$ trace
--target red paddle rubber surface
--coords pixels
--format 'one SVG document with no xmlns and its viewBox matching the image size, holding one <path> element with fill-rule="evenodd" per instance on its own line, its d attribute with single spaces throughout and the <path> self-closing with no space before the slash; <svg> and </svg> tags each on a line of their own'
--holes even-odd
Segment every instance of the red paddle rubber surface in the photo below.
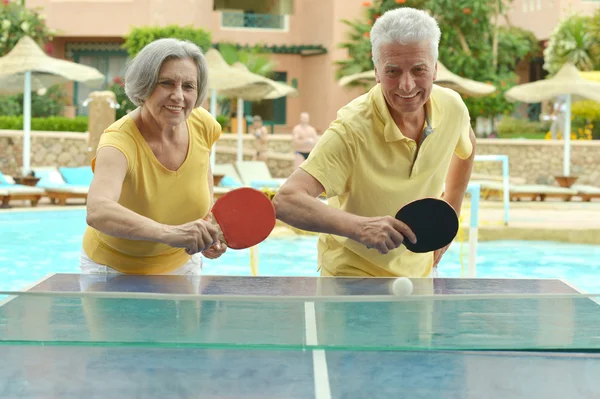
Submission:
<svg viewBox="0 0 600 399">
<path fill-rule="evenodd" d="M 256 245 L 266 239 L 272 231 L 276 224 L 275 210 L 271 201 L 263 192 L 252 188 L 244 187 L 229 192 L 217 200 L 212 210 L 213 215 L 216 221 L 219 225 L 222 231 L 228 247 L 234 249 L 244 249 Z"/>
</svg>

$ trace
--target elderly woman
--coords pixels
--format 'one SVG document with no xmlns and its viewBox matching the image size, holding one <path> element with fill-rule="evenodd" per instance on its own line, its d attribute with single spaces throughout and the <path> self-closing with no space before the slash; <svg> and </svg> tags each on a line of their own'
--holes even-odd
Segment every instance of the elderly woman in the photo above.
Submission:
<svg viewBox="0 0 600 399">
<path fill-rule="evenodd" d="M 201 50 L 190 42 L 171 39 L 160 39 L 146 46 L 129 64 L 125 76 L 125 92 L 137 108 L 107 128 L 101 137 L 96 156 L 92 163 L 94 178 L 89 191 L 87 205 L 87 228 L 84 235 L 81 265 L 83 272 L 142 274 L 199 274 L 202 266 L 202 254 L 208 258 L 217 258 L 225 251 L 226 245 L 219 240 L 218 230 L 211 222 L 210 210 L 213 202 L 213 178 L 209 160 L 211 147 L 221 134 L 221 127 L 210 114 L 200 106 L 207 94 L 207 64 Z"/>
</svg>

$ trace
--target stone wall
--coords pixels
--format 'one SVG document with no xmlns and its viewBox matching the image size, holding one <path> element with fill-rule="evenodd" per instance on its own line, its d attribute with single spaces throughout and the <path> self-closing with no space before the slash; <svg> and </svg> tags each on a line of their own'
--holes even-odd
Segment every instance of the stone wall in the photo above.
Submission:
<svg viewBox="0 0 600 399">
<path fill-rule="evenodd" d="M 555 184 L 554 175 L 562 175 L 564 143 L 560 141 L 513 139 L 477 139 L 477 154 L 509 155 L 510 176 L 522 178 L 527 183 Z M 87 165 L 88 133 L 42 132 L 32 132 L 32 166 L 78 166 Z M 577 183 L 600 186 L 600 141 L 572 141 L 571 146 L 571 175 L 579 176 Z M 268 165 L 273 177 L 286 178 L 292 173 L 294 156 L 291 149 L 291 135 L 283 134 L 269 135 Z M 22 161 L 22 131 L 0 130 L 0 171 L 10 175 L 17 174 Z M 237 134 L 223 134 L 217 143 L 217 163 L 234 163 L 236 159 Z M 501 163 L 484 161 L 476 162 L 474 173 L 496 175 L 501 176 Z M 243 141 L 244 159 L 249 160 L 255 158 L 254 137 L 246 134 Z"/>
<path fill-rule="evenodd" d="M 293 169 L 294 156 L 291 150 L 291 135 L 282 135 L 269 135 L 268 146 L 268 155 L 267 164 L 271 173 L 274 178 L 286 178 L 292 173 Z M 222 134 L 216 145 L 216 163 L 235 163 L 237 158 L 237 135 L 233 134 Z M 243 138 L 243 160 L 253 160 L 256 156 L 256 151 L 254 145 L 254 137 L 246 134 Z"/>
<path fill-rule="evenodd" d="M 43 132 L 33 131 L 31 134 L 31 167 L 52 166 L 80 166 L 89 164 L 87 159 L 88 147 L 88 133 L 54 132 Z M 5 174 L 10 175 L 21 175 L 23 147 L 23 131 L 0 130 L 0 171 Z"/>
<path fill-rule="evenodd" d="M 563 157 L 564 143 L 560 141 L 534 140 L 527 139 L 487 139 L 477 138 L 477 154 L 486 155 L 509 155 L 509 172 L 511 176 L 530 184 L 555 184 L 554 175 L 562 175 L 563 169 Z M 600 187 L 600 141 L 571 141 L 571 175 L 579 176 L 577 184 L 592 184 Z M 269 159 L 268 164 L 273 175 L 279 177 L 286 177 L 291 174 L 293 167 L 293 156 L 291 146 L 291 135 L 285 134 L 268 135 L 269 151 Z M 480 161 L 475 164 L 473 173 L 495 175 L 502 176 L 502 166 L 500 162 Z M 237 149 L 237 134 L 223 134 L 218 142 L 218 154 L 220 148 Z M 245 134 L 243 147 L 252 153 L 254 137 Z M 235 151 L 229 156 L 229 162 L 235 162 Z M 220 156 L 216 158 L 219 162 Z"/>
<path fill-rule="evenodd" d="M 291 140 L 291 134 L 275 134 L 268 136 L 268 140 L 269 152 L 278 153 L 292 153 Z M 222 133 L 217 143 L 217 148 L 230 147 L 237 148 L 237 134 Z M 254 151 L 254 145 L 255 137 L 249 134 L 245 134 L 243 137 L 243 148 Z"/>
<path fill-rule="evenodd" d="M 511 176 L 524 178 L 526 183 L 537 184 L 555 184 L 554 176 L 563 175 L 563 161 L 564 143 L 560 141 L 534 140 L 528 139 L 477 139 L 477 154 L 485 154 L 508 155 L 509 159 L 509 172 Z M 570 175 L 579 177 L 576 184 L 590 184 L 600 187 L 600 140 L 592 141 L 571 141 L 570 164 Z M 497 162 L 482 161 L 475 164 L 475 172 L 488 174 L 501 175 L 501 163 Z"/>
</svg>

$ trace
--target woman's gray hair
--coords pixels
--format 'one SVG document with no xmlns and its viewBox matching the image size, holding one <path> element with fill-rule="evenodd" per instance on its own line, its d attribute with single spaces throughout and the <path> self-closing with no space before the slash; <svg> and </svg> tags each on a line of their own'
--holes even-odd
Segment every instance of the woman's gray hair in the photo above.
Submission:
<svg viewBox="0 0 600 399">
<path fill-rule="evenodd" d="M 162 38 L 154 41 L 145 46 L 128 64 L 125 76 L 125 93 L 136 106 L 141 106 L 144 102 L 153 92 L 158 82 L 160 70 L 165 61 L 173 59 L 184 59 L 189 58 L 193 60 L 197 67 L 197 84 L 198 96 L 194 108 L 199 107 L 204 101 L 207 95 L 208 89 L 208 66 L 205 58 L 200 48 L 192 42 L 169 38 Z"/>
<path fill-rule="evenodd" d="M 402 7 L 388 11 L 375 21 L 370 33 L 370 37 L 372 48 L 372 58 L 375 65 L 378 65 L 380 58 L 380 48 L 382 44 L 396 43 L 405 44 L 411 44 L 426 41 L 430 43 L 432 57 L 434 62 L 437 62 L 438 56 L 438 48 L 441 35 L 440 29 L 436 20 L 424 11 L 406 7 Z"/>
</svg>

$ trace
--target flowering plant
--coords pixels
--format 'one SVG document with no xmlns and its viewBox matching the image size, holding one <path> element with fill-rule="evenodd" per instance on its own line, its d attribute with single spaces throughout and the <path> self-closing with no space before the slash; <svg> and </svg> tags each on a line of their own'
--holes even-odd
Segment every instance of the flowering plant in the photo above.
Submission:
<svg viewBox="0 0 600 399">
<path fill-rule="evenodd" d="M 52 48 L 50 42 L 53 37 L 53 33 L 46 25 L 45 16 L 36 9 L 30 9 L 18 3 L 6 0 L 2 0 L 0 7 L 0 56 L 6 55 L 17 43 L 23 36 L 29 36 L 44 48 L 47 53 L 52 53 Z"/>
</svg>

